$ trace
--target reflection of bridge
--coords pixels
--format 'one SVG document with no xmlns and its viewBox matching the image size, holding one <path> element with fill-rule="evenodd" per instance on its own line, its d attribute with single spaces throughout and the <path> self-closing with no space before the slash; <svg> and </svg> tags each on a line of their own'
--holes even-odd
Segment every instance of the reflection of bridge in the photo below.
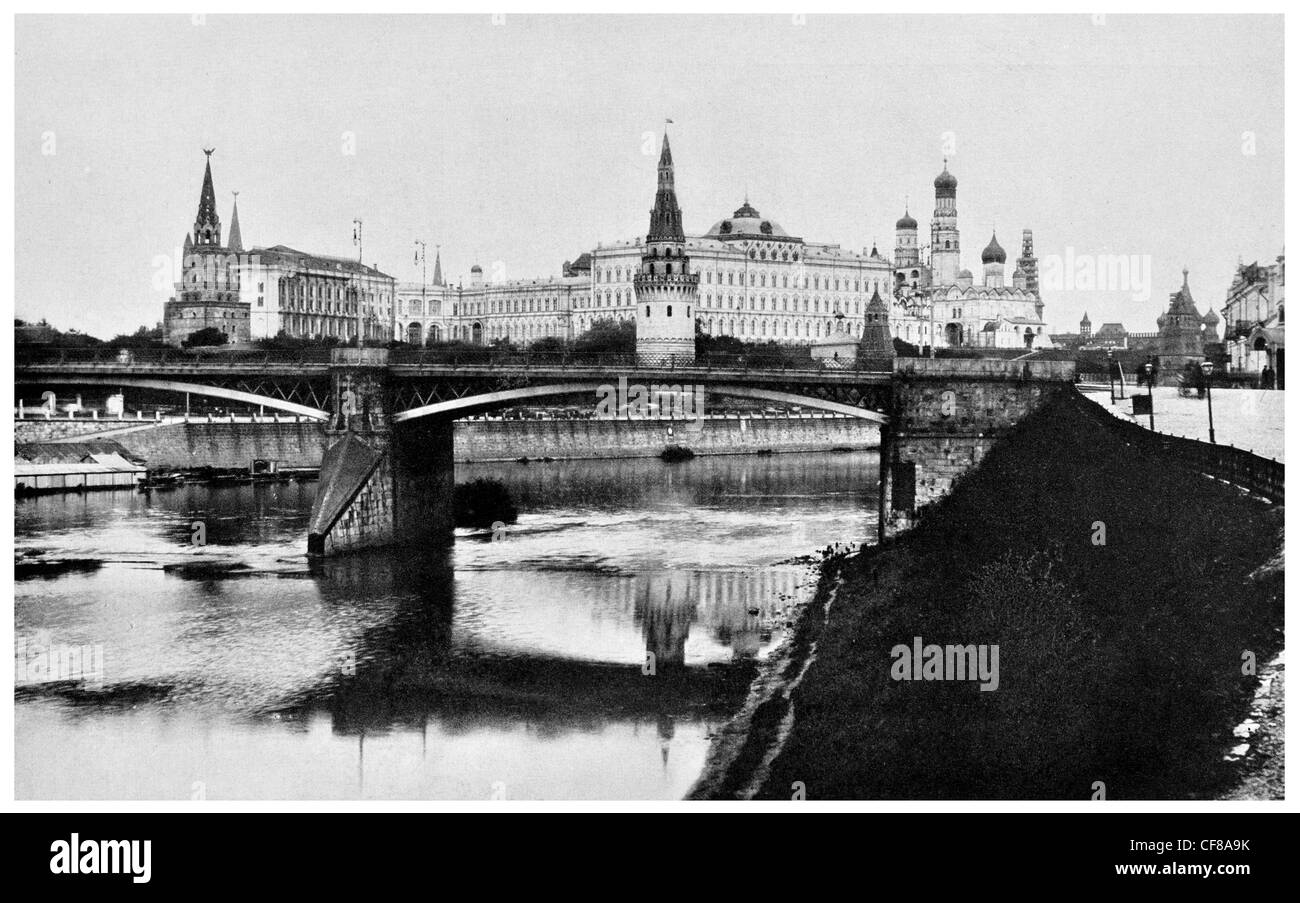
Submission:
<svg viewBox="0 0 1300 903">
<path fill-rule="evenodd" d="M 802 367 L 732 356 L 706 359 L 689 366 L 638 362 L 634 355 L 576 355 L 567 353 L 396 351 L 362 348 L 275 352 L 224 352 L 201 355 L 171 350 L 26 350 L 15 359 L 17 385 L 129 388 L 204 396 L 325 421 L 336 440 L 322 461 L 322 484 L 312 521 L 309 550 L 322 554 L 395 543 L 420 544 L 450 534 L 453 476 L 451 423 L 459 417 L 527 404 L 576 402 L 592 412 L 602 391 L 620 384 L 639 390 L 643 410 L 664 411 L 659 402 L 715 396 L 820 409 L 882 423 L 882 452 L 892 465 L 882 471 L 881 510 L 905 514 L 947 491 L 958 475 L 978 461 L 996 438 L 1041 401 L 1046 390 L 1073 376 L 1072 363 L 899 359 L 890 370 Z M 704 411 L 689 406 L 673 409 L 669 417 L 688 420 Z M 610 416 L 632 417 L 624 397 Z"/>
</svg>

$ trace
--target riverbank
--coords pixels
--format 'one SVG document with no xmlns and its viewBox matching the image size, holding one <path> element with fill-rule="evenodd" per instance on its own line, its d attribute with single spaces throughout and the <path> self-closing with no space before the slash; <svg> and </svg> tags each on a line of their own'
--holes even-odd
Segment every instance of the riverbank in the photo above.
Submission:
<svg viewBox="0 0 1300 903">
<path fill-rule="evenodd" d="M 1282 509 L 1145 455 L 1110 431 L 1100 430 L 1080 399 L 1068 396 L 1027 419 L 910 532 L 825 570 L 818 598 L 835 600 L 821 618 L 811 609 L 798 626 L 805 657 L 785 667 L 807 671 L 789 694 L 788 731 L 754 731 L 755 746 L 725 778 L 697 785 L 696 797 L 788 799 L 801 791 L 810 799 L 1159 799 L 1205 799 L 1226 795 L 1241 783 L 1244 764 L 1224 758 L 1241 741 L 1232 734 L 1250 710 L 1260 678 L 1242 672 L 1245 651 L 1263 668 L 1282 648 L 1282 574 L 1280 566 L 1261 580 L 1257 572 L 1282 546 Z M 912 646 L 919 636 L 924 644 L 998 647 L 997 689 L 983 692 L 977 680 L 902 680 L 893 649 Z"/>
</svg>

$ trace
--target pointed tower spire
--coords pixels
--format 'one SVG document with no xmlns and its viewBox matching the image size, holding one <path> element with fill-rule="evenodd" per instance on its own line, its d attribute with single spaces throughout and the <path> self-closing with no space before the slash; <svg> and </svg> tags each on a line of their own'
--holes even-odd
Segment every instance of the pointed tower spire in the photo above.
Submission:
<svg viewBox="0 0 1300 903">
<path fill-rule="evenodd" d="M 658 168 L 658 186 L 654 207 L 651 211 L 651 219 L 650 230 L 647 237 L 648 242 L 663 240 L 685 242 L 680 210 L 675 194 L 672 156 L 667 132 L 665 131 Z"/>
<path fill-rule="evenodd" d="M 436 286 L 443 286 L 443 279 L 440 260 L 440 248 L 436 248 L 435 257 L 435 267 L 432 284 Z"/>
<path fill-rule="evenodd" d="M 215 148 L 203 149 L 207 158 L 205 172 L 194 230 L 194 244 L 199 247 L 221 247 L 220 221 L 216 211 L 216 203 L 210 162 L 210 158 Z"/>
<path fill-rule="evenodd" d="M 231 222 L 227 245 L 228 249 L 236 253 L 243 253 L 243 248 L 238 216 L 237 199 L 238 191 L 232 191 L 234 198 Z"/>
</svg>

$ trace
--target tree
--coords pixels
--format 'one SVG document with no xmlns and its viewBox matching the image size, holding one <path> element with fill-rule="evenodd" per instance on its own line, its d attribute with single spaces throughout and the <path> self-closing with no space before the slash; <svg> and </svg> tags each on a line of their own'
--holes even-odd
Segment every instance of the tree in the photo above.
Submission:
<svg viewBox="0 0 1300 903">
<path fill-rule="evenodd" d="M 611 318 L 596 320 L 589 330 L 576 338 L 574 344 L 574 351 L 589 353 L 608 353 L 629 354 L 634 352 L 636 347 L 636 327 L 633 321 L 617 321 Z"/>
<path fill-rule="evenodd" d="M 133 334 L 122 333 L 107 342 L 108 347 L 123 348 L 140 348 L 161 347 L 165 345 L 163 337 L 164 332 L 162 323 L 158 323 L 153 327 L 140 326 Z"/>
<path fill-rule="evenodd" d="M 227 335 L 221 330 L 215 327 L 207 327 L 193 332 L 181 343 L 183 347 L 188 348 L 225 345 L 228 340 Z"/>
<path fill-rule="evenodd" d="M 555 336 L 547 336 L 534 341 L 528 348 L 529 352 L 535 355 L 545 354 L 548 355 L 562 355 L 567 349 L 566 343 L 562 338 Z"/>
<path fill-rule="evenodd" d="M 915 345 L 897 337 L 893 337 L 892 342 L 896 356 L 903 357 L 921 357 L 921 349 Z"/>
</svg>

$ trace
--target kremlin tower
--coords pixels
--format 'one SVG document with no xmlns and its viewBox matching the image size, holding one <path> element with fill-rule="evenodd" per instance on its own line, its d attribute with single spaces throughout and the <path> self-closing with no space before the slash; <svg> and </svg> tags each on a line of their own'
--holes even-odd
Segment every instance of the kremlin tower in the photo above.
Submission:
<svg viewBox="0 0 1300 903">
<path fill-rule="evenodd" d="M 673 166 L 668 136 L 665 131 L 658 168 L 658 187 L 639 270 L 633 281 L 636 299 L 636 351 L 638 364 L 655 366 L 691 364 L 695 358 L 695 315 L 697 304 L 699 276 L 690 272 L 690 260 L 685 254 L 685 239 L 681 213 L 675 196 Z"/>
</svg>

